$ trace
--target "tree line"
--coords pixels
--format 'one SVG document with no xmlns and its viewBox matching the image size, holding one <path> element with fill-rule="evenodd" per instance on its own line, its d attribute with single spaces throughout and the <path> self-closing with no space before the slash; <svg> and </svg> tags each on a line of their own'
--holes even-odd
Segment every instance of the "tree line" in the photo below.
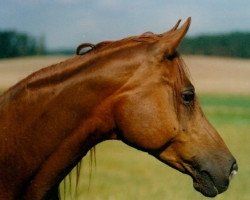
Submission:
<svg viewBox="0 0 250 200">
<path fill-rule="evenodd" d="M 15 31 L 0 31 L 0 58 L 4 58 L 17 57 L 31 55 L 45 54 L 46 50 L 45 45 L 45 40 L 44 36 L 37 38 L 34 37 L 25 33 L 23 33 Z"/>
<path fill-rule="evenodd" d="M 210 35 L 204 35 L 186 38 L 181 45 L 180 50 L 183 54 L 194 54 L 209 55 L 224 56 L 231 57 L 250 58 L 250 32 L 237 32 L 233 33 L 222 34 Z"/>
<path fill-rule="evenodd" d="M 231 57 L 250 58 L 250 32 L 236 32 L 234 33 L 223 34 L 209 35 L 204 35 L 189 37 L 185 38 L 180 47 L 180 52 L 183 54 L 196 54 L 207 55 L 226 56 Z M 56 51 L 46 50 L 45 37 L 43 36 L 36 38 L 28 34 L 15 31 L 0 31 L 0 58 L 5 58 L 25 56 L 32 55 L 55 54 L 73 54 L 75 49 L 61 49 Z"/>
</svg>

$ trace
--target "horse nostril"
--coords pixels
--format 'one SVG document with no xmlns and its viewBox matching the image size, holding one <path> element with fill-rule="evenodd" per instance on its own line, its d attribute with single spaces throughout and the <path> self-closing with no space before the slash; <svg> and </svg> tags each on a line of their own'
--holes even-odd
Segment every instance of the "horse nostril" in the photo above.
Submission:
<svg viewBox="0 0 250 200">
<path fill-rule="evenodd" d="M 238 170 L 238 166 L 236 162 L 232 165 L 230 172 L 229 179 L 230 180 L 236 175 Z"/>
<path fill-rule="evenodd" d="M 230 171 L 232 172 L 233 171 L 238 171 L 238 166 L 236 162 L 234 162 L 232 166 Z"/>
<path fill-rule="evenodd" d="M 234 171 L 238 171 L 238 166 L 236 162 L 232 165 L 231 171 L 236 170 Z"/>
</svg>

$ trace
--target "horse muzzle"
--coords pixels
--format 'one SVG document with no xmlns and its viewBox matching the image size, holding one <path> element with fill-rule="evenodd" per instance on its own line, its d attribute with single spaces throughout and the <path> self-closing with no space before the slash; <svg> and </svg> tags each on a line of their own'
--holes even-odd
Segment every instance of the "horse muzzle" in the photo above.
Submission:
<svg viewBox="0 0 250 200">
<path fill-rule="evenodd" d="M 230 181 L 237 172 L 238 171 L 238 167 L 236 162 L 234 158 L 230 160 L 230 164 L 228 168 L 229 169 L 228 171 L 226 166 L 226 168 L 216 168 L 216 165 L 213 165 L 212 168 L 206 168 L 199 170 L 198 170 L 192 175 L 193 179 L 193 185 L 196 190 L 200 192 L 204 195 L 208 197 L 214 197 L 219 194 L 227 190 L 227 189 L 229 185 Z"/>
</svg>

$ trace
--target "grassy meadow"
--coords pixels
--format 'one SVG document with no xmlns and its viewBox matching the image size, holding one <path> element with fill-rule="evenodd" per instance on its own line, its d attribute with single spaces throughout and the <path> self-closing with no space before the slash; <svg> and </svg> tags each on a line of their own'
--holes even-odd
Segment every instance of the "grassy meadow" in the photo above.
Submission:
<svg viewBox="0 0 250 200">
<path fill-rule="evenodd" d="M 67 188 L 65 193 L 63 185 L 61 185 L 62 197 L 66 193 L 65 199 L 114 200 L 126 200 L 130 199 L 139 200 L 175 200 L 179 199 L 186 200 L 192 199 L 193 200 L 208 199 L 195 191 L 192 185 L 192 181 L 190 177 L 182 174 L 160 162 L 146 153 L 140 152 L 118 141 L 110 141 L 97 145 L 96 150 L 96 161 L 92 159 L 90 154 L 83 159 L 80 180 L 76 195 L 75 190 L 75 172 L 72 173 L 71 178 L 72 182 L 71 187 L 71 194 L 69 191 L 69 177 L 66 182 Z M 218 200 L 248 200 L 250 197 L 250 160 L 249 155 L 250 151 L 249 147 L 250 141 L 250 96 L 210 95 L 200 95 L 200 101 L 204 111 L 212 124 L 216 127 L 231 151 L 238 161 L 239 171 L 231 183 L 228 190 L 214 199 Z"/>
</svg>

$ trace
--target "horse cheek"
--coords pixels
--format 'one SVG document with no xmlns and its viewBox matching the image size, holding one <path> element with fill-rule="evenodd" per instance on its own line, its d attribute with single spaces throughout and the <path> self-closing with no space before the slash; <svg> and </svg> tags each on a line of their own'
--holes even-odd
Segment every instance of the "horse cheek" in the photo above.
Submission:
<svg viewBox="0 0 250 200">
<path fill-rule="evenodd" d="M 144 149 L 155 149 L 161 147 L 165 143 L 167 139 L 167 135 L 165 134 L 166 128 L 162 123 L 158 123 L 162 121 L 159 109 L 154 101 L 146 100 L 142 101 L 144 102 L 139 102 L 132 100 L 122 102 L 116 111 L 116 122 L 120 133 L 121 139 L 133 146 L 135 146 Z"/>
</svg>

